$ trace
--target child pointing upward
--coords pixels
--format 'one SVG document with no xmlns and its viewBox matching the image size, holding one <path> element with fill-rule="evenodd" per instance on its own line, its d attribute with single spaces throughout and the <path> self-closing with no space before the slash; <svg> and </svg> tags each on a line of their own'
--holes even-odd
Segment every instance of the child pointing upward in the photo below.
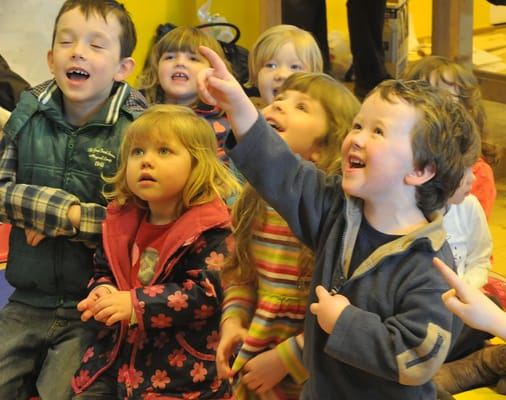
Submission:
<svg viewBox="0 0 506 400">
<path fill-rule="evenodd" d="M 201 73 L 199 81 L 201 96 L 208 102 L 217 103 L 227 112 L 234 134 L 226 143 L 231 157 L 239 169 L 260 194 L 283 216 L 296 236 L 315 251 L 315 263 L 309 297 L 312 311 L 306 314 L 305 326 L 304 362 L 310 373 L 300 398 L 307 399 L 337 398 L 342 399 L 436 399 L 436 391 L 430 379 L 443 362 L 450 346 L 462 325 L 444 307 L 440 297 L 449 285 L 431 270 L 432 257 L 438 256 L 453 264 L 451 252 L 446 242 L 441 216 L 438 212 L 458 186 L 464 171 L 462 154 L 477 133 L 474 124 L 462 107 L 426 83 L 411 81 L 385 81 L 367 97 L 342 146 L 342 176 L 328 176 L 295 156 L 255 109 L 237 83 L 211 51 L 202 47 L 201 52 L 209 59 L 213 68 Z"/>
</svg>

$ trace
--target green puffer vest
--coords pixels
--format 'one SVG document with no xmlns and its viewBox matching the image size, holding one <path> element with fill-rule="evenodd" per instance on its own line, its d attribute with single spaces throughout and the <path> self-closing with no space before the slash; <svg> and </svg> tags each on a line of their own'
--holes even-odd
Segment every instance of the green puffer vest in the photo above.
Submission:
<svg viewBox="0 0 506 400">
<path fill-rule="evenodd" d="M 18 144 L 17 183 L 60 188 L 77 197 L 84 203 L 97 203 L 105 206 L 106 202 L 102 194 L 103 185 L 102 176 L 113 176 L 117 166 L 117 154 L 124 130 L 140 112 L 140 108 L 127 107 L 125 103 L 131 92 L 129 85 L 121 84 L 100 111 L 84 126 L 76 128 L 66 122 L 62 113 L 61 91 L 51 82 L 23 94 L 5 129 L 5 133 Z M 44 308 L 73 307 L 86 296 L 86 288 L 92 273 L 94 250 L 79 242 L 71 240 L 67 237 L 45 238 L 36 248 L 27 244 L 24 229 L 13 227 L 11 232 L 6 275 L 10 284 L 16 288 L 10 300 Z M 116 117 L 110 117 L 116 109 Z"/>
</svg>

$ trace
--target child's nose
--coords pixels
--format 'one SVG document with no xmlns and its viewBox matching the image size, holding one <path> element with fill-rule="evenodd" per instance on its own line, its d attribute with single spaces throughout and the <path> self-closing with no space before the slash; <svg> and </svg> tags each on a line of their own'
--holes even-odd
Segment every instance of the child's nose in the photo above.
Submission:
<svg viewBox="0 0 506 400">
<path fill-rule="evenodd" d="M 85 57 L 85 53 L 84 46 L 81 42 L 77 41 L 76 41 L 72 49 L 72 58 L 75 59 L 84 59 Z"/>
<path fill-rule="evenodd" d="M 281 112 L 283 112 L 285 108 L 285 104 L 281 101 L 277 100 L 272 103 L 272 107 L 274 111 Z"/>
<path fill-rule="evenodd" d="M 290 74 L 291 76 L 291 70 L 285 66 L 280 65 L 276 70 L 275 77 L 276 80 L 281 80 L 283 81 L 287 79 Z"/>
<path fill-rule="evenodd" d="M 185 65 L 186 63 L 186 58 L 184 54 L 180 53 L 178 53 L 175 58 L 176 64 L 179 65 Z"/>
<path fill-rule="evenodd" d="M 141 165 L 143 168 L 147 167 L 151 167 L 153 164 L 153 158 L 149 152 L 145 152 L 141 160 Z"/>
</svg>

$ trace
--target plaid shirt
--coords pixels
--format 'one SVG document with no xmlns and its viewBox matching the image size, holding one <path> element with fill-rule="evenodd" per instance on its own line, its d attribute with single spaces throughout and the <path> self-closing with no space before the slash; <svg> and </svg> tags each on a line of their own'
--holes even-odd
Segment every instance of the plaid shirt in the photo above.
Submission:
<svg viewBox="0 0 506 400">
<path fill-rule="evenodd" d="M 64 236 L 72 237 L 72 240 L 96 243 L 98 236 L 101 232 L 101 223 L 105 216 L 105 205 L 94 203 L 81 203 L 79 198 L 61 189 L 50 187 L 16 183 L 17 157 L 17 143 L 12 141 L 2 133 L 0 140 L 0 221 L 10 223 L 20 228 L 31 229 L 38 231 L 49 237 Z M 56 83 L 53 81 L 34 88 L 33 92 L 40 100 L 51 96 L 57 89 Z M 140 112 L 145 108 L 145 100 L 139 92 L 132 90 L 126 105 Z M 123 89 L 127 85 L 122 83 L 113 96 L 118 96 L 118 101 L 111 102 L 110 115 L 113 121 L 117 119 L 122 102 L 119 97 L 124 96 Z M 71 205 L 81 205 L 81 219 L 79 229 L 73 227 L 67 215 Z"/>
</svg>

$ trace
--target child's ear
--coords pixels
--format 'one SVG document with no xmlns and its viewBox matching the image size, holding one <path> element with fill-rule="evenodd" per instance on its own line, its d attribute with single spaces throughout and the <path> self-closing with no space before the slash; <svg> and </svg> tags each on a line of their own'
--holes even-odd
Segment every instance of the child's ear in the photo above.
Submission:
<svg viewBox="0 0 506 400">
<path fill-rule="evenodd" d="M 318 146 L 318 148 L 314 150 L 310 153 L 309 160 L 313 162 L 313 163 L 317 163 L 320 160 L 321 156 L 321 150 Z"/>
<path fill-rule="evenodd" d="M 116 73 L 114 76 L 114 80 L 118 82 L 121 81 L 125 80 L 133 71 L 135 67 L 135 60 L 131 57 L 126 57 L 121 60 Z"/>
<path fill-rule="evenodd" d="M 407 185 L 418 186 L 423 184 L 428 181 L 434 177 L 436 173 L 436 169 L 434 165 L 430 164 L 422 169 L 414 169 L 409 174 L 405 176 L 405 182 Z"/>
<path fill-rule="evenodd" d="M 53 52 L 52 50 L 48 50 L 47 55 L 47 63 L 51 74 L 54 74 L 54 65 L 53 60 L 54 62 L 53 56 Z"/>
</svg>

